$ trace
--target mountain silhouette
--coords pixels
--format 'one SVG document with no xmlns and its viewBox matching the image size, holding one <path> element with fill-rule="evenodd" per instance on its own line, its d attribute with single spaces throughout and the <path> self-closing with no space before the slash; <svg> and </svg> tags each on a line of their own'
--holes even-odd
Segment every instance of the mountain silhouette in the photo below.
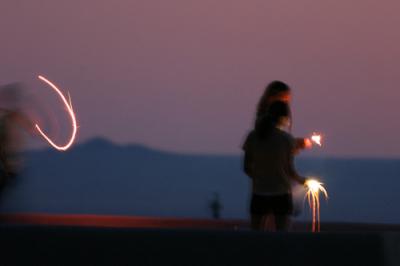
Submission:
<svg viewBox="0 0 400 266">
<path fill-rule="evenodd" d="M 237 218 L 246 219 L 250 188 L 250 179 L 242 173 L 241 156 L 203 155 L 181 154 L 151 149 L 141 145 L 119 145 L 102 138 L 95 138 L 72 148 L 66 152 L 58 152 L 54 150 L 45 150 L 31 151 L 26 154 L 26 166 L 22 174 L 4 191 L 0 203 L 0 212 L 5 213 L 97 214 L 127 215 L 146 216 L 210 218 L 209 202 L 213 199 L 214 193 L 219 193 L 222 206 L 222 218 Z M 330 221 L 361 222 L 400 223 L 399 205 L 400 196 L 397 192 L 400 188 L 400 160 L 366 159 L 315 158 L 299 158 L 296 162 L 301 174 L 319 177 L 328 189 L 330 198 L 328 202 L 322 201 L 321 212 L 321 220 Z M 309 219 L 309 212 L 306 208 L 298 219 Z M 298 200 L 302 201 L 301 195 Z"/>
</svg>

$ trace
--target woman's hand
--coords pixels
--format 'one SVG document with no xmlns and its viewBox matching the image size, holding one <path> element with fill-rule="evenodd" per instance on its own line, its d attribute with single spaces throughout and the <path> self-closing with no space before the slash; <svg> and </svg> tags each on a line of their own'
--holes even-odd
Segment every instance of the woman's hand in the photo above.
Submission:
<svg viewBox="0 0 400 266">
<path fill-rule="evenodd" d="M 297 174 L 294 174 L 293 179 L 300 184 L 305 186 L 306 182 L 307 182 L 307 178 L 304 177 Z"/>
<path fill-rule="evenodd" d="M 312 140 L 309 138 L 304 138 L 304 148 L 307 149 L 311 149 L 313 145 Z"/>
</svg>

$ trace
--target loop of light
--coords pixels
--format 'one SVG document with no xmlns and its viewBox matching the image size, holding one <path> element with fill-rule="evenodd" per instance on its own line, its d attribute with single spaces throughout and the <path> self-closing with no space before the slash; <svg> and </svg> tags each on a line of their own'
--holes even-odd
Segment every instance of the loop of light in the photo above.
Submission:
<svg viewBox="0 0 400 266">
<path fill-rule="evenodd" d="M 312 224 L 312 232 L 319 232 L 320 230 L 320 201 L 319 197 L 321 192 L 327 198 L 328 198 L 328 194 L 326 190 L 323 186 L 323 183 L 313 179 L 308 179 L 305 184 L 306 188 L 307 186 L 307 191 L 306 196 L 308 200 L 309 205 L 312 211 L 312 215 L 313 219 Z"/>
<path fill-rule="evenodd" d="M 68 102 L 66 98 L 63 94 L 53 83 L 44 77 L 39 75 L 38 78 L 47 84 L 59 95 L 67 109 L 67 111 L 69 114 L 71 118 L 72 124 L 72 133 L 68 143 L 62 146 L 58 145 L 47 136 L 43 131 L 38 124 L 35 124 L 35 127 L 43 138 L 52 146 L 56 149 L 60 151 L 66 151 L 73 143 L 75 139 L 77 131 L 77 124 L 75 114 L 72 105 L 70 97 Z"/>
</svg>

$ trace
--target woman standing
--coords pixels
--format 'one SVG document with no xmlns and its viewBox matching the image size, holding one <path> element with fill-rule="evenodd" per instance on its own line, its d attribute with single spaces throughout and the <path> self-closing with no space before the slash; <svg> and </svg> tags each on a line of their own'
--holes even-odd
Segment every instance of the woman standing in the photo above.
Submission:
<svg viewBox="0 0 400 266">
<path fill-rule="evenodd" d="M 296 141 L 291 135 L 283 130 L 288 124 L 290 120 L 290 109 L 287 103 L 280 101 L 275 101 L 268 106 L 267 113 L 257 119 L 255 129 L 249 133 L 243 146 L 245 152 L 244 167 L 244 171 L 252 180 L 252 194 L 250 210 L 251 214 L 251 227 L 255 230 L 262 230 L 269 229 L 273 231 L 284 231 L 288 230 L 290 222 L 290 216 L 293 211 L 293 206 L 291 185 L 291 181 L 295 181 L 301 184 L 305 184 L 305 178 L 301 177 L 296 171 L 294 167 L 294 150 L 296 147 Z M 273 218 L 273 227 L 267 227 L 267 219 Z"/>
</svg>

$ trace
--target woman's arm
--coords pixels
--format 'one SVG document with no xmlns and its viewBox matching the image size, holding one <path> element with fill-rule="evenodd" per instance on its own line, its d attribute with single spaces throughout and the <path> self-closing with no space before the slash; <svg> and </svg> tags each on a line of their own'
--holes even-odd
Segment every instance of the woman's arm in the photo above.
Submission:
<svg viewBox="0 0 400 266">
<path fill-rule="evenodd" d="M 295 169 L 293 159 L 291 163 L 290 161 L 289 168 L 290 176 L 291 176 L 293 180 L 294 180 L 300 184 L 304 185 L 306 181 L 306 178 L 299 175 Z"/>
<path fill-rule="evenodd" d="M 295 138 L 297 139 L 291 139 L 293 140 L 291 143 L 291 148 L 289 148 L 288 159 L 288 170 L 291 178 L 301 184 L 303 184 L 306 182 L 306 178 L 303 177 L 299 175 L 295 168 L 294 157 L 297 152 L 298 152 L 298 148 L 299 138 Z"/>
<path fill-rule="evenodd" d="M 296 138 L 295 141 L 295 146 L 294 151 L 296 155 L 300 150 L 306 149 L 310 149 L 312 147 L 312 143 L 310 139 L 308 138 Z"/>
<path fill-rule="evenodd" d="M 244 151 L 243 168 L 244 172 L 251 178 L 252 174 L 252 164 L 253 158 L 252 158 L 250 150 L 251 150 L 251 144 L 250 144 L 254 134 L 254 132 L 253 131 L 248 134 L 244 143 L 242 146 L 242 150 Z"/>
<path fill-rule="evenodd" d="M 244 158 L 243 169 L 247 176 L 248 175 L 251 179 L 252 173 L 252 169 L 251 164 L 252 166 L 252 160 L 251 156 L 249 152 L 245 151 Z"/>
</svg>

